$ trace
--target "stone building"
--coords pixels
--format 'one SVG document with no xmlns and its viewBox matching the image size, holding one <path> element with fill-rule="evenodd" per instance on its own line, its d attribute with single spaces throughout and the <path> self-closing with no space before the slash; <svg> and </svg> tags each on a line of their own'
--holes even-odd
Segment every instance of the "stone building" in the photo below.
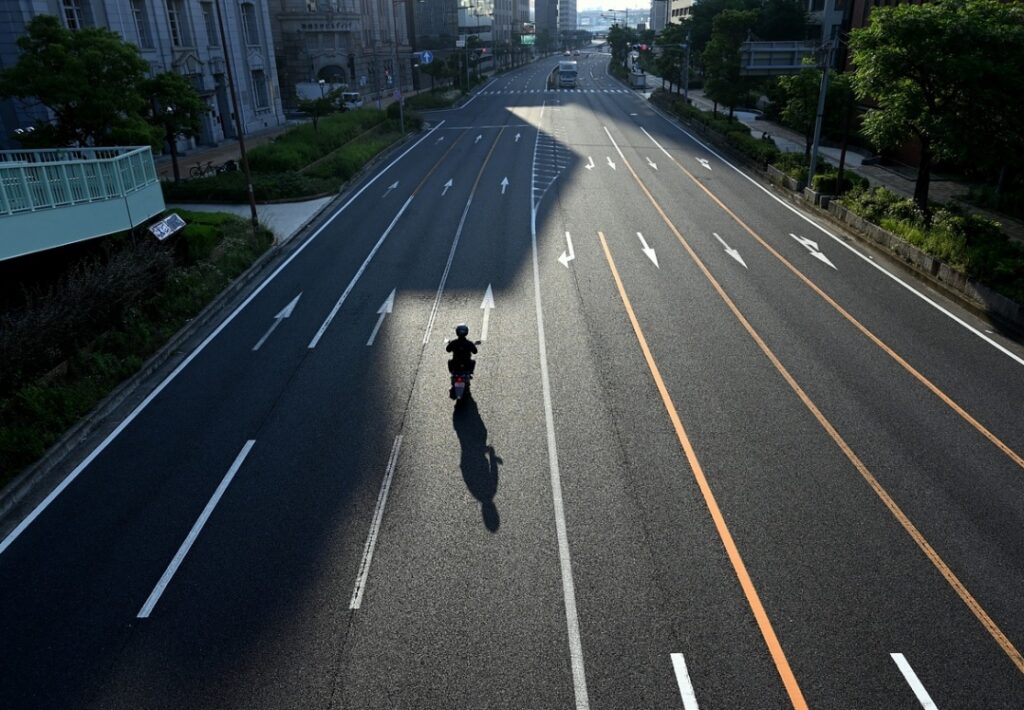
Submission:
<svg viewBox="0 0 1024 710">
<path fill-rule="evenodd" d="M 294 105 L 302 84 L 316 84 L 321 81 L 332 86 L 344 85 L 347 91 L 357 91 L 370 101 L 392 94 L 400 87 L 404 94 L 412 88 L 413 72 L 409 14 L 412 10 L 408 3 L 400 0 L 270 0 L 273 31 L 283 98 L 286 104 Z"/>
<path fill-rule="evenodd" d="M 210 108 L 201 122 L 198 144 L 213 144 L 236 136 L 228 85 L 226 62 L 231 61 L 236 86 L 243 133 L 248 133 L 280 125 L 285 122 L 279 90 L 267 0 L 75 0 L 4 0 L 0 14 L 0 61 L 4 67 L 17 61 L 18 51 L 16 41 L 33 17 L 43 14 L 56 15 L 71 31 L 87 27 L 106 27 L 137 47 L 153 73 L 173 71 L 186 77 Z M 32 115 L 13 100 L 0 107 L 0 124 L 7 144 L 16 130 L 44 116 Z M 226 42 L 222 41 L 218 20 L 218 7 L 222 10 Z"/>
</svg>

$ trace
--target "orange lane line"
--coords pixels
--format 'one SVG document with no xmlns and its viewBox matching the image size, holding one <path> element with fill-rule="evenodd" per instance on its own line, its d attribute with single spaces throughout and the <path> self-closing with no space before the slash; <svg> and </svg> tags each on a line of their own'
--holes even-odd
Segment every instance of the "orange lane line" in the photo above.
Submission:
<svg viewBox="0 0 1024 710">
<path fill-rule="evenodd" d="M 838 312 L 857 329 L 887 354 L 916 379 L 999 449 L 1020 467 L 1024 469 L 1024 457 L 1018 454 L 915 368 L 878 337 L 770 245 L 670 154 L 665 151 L 670 160 L 742 228 L 790 270 L 796 277 L 802 281 Z"/>
<path fill-rule="evenodd" d="M 1014 664 L 1024 674 L 1024 658 L 1008 638 L 919 531 L 800 386 L 738 308 L 670 219 L 639 177 L 628 161 L 620 154 L 624 163 L 654 208 L 737 319 L 777 370 L 897 520 Z"/>
<path fill-rule="evenodd" d="M 722 514 L 689 438 L 682 423 L 640 326 L 603 234 L 598 232 L 608 263 L 630 321 L 665 407 L 694 476 L 697 482 L 742 589 L 789 696 L 794 708 L 804 710 L 808 707 L 801 690 L 773 628 Z"/>
<path fill-rule="evenodd" d="M 447 157 L 461 139 L 465 134 L 464 130 L 452 141 L 450 145 L 441 156 L 424 176 L 416 186 L 412 192 L 413 195 L 416 195 L 430 177 Z"/>
</svg>

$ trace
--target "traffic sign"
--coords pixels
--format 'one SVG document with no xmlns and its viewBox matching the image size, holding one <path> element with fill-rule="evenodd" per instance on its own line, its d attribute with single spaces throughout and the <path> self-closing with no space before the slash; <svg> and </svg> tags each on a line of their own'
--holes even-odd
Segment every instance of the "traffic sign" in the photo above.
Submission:
<svg viewBox="0 0 1024 710">
<path fill-rule="evenodd" d="M 433 57 L 432 52 L 425 50 L 421 52 L 420 64 L 431 64 Z"/>
</svg>

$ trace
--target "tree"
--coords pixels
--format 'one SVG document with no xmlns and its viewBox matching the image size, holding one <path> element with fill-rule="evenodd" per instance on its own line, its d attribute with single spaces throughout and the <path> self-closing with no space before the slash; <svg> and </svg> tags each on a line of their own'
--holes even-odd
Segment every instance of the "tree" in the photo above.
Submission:
<svg viewBox="0 0 1024 710">
<path fill-rule="evenodd" d="M 320 118 L 333 112 L 338 110 L 338 102 L 342 92 L 342 88 L 337 88 L 330 91 L 323 96 L 313 99 L 301 99 L 298 103 L 298 109 L 311 116 L 315 133 L 318 132 L 318 125 Z"/>
<path fill-rule="evenodd" d="M 0 96 L 41 103 L 53 113 L 54 122 L 40 123 L 29 142 L 33 145 L 107 145 L 123 143 L 153 143 L 159 136 L 142 118 L 146 100 L 139 90 L 148 67 L 136 48 L 105 28 L 85 28 L 71 32 L 63 27 L 54 15 L 38 15 L 26 26 L 26 34 L 17 40 L 21 53 L 16 65 L 0 71 Z"/>
<path fill-rule="evenodd" d="M 1021 5 L 993 0 L 937 0 L 933 3 L 873 8 L 869 26 L 855 30 L 850 37 L 856 94 L 877 104 L 864 118 L 863 132 L 880 147 L 893 147 L 914 138 L 920 150 L 918 171 L 914 194 L 915 204 L 928 217 L 928 198 L 931 170 L 935 160 L 964 158 L 968 149 L 989 141 L 970 138 L 979 133 L 990 139 L 993 126 L 1007 131 L 1019 121 L 1021 78 L 1024 67 L 1021 50 L 1024 9 Z"/>
<path fill-rule="evenodd" d="M 201 117 L 208 110 L 208 106 L 183 76 L 172 72 L 163 72 L 144 82 L 142 86 L 143 93 L 149 100 L 149 106 L 146 117 L 149 123 L 161 129 L 163 137 L 169 147 L 172 160 L 174 182 L 180 181 L 177 147 L 177 136 L 182 135 L 193 137 L 199 134 Z"/>
<path fill-rule="evenodd" d="M 761 6 L 761 11 L 758 23 L 754 31 L 760 41 L 775 41 L 803 39 L 806 33 L 807 22 L 806 3 L 799 0 L 764 0 Z"/>
<path fill-rule="evenodd" d="M 712 35 L 702 55 L 705 74 L 705 94 L 714 100 L 729 107 L 729 116 L 732 117 L 734 108 L 747 98 L 750 90 L 750 82 L 740 75 L 740 46 L 758 19 L 758 10 L 725 10 L 714 18 Z"/>
</svg>

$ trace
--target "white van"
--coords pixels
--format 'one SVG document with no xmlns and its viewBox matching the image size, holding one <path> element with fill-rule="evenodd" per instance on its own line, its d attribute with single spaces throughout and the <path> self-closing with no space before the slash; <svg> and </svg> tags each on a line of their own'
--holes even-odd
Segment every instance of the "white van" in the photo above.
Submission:
<svg viewBox="0 0 1024 710">
<path fill-rule="evenodd" d="M 341 103 L 345 110 L 351 110 L 363 107 L 363 102 L 359 93 L 355 92 L 343 92 L 341 95 Z"/>
</svg>

